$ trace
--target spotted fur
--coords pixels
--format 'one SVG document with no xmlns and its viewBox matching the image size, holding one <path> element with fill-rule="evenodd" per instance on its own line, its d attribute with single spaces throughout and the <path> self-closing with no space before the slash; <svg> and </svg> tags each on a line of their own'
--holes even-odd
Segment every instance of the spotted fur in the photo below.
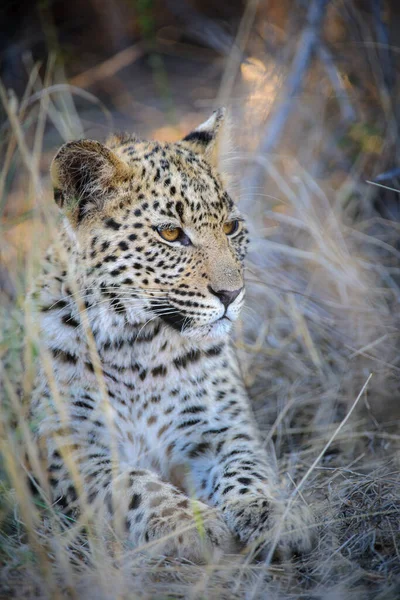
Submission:
<svg viewBox="0 0 400 600">
<path fill-rule="evenodd" d="M 276 521 L 276 477 L 259 440 L 228 333 L 237 318 L 244 300 L 243 265 L 247 243 L 247 229 L 215 168 L 223 111 L 219 111 L 182 141 L 172 144 L 145 141 L 129 136 L 112 137 L 105 145 L 87 139 L 62 146 L 52 164 L 55 199 L 64 214 L 64 227 L 48 253 L 34 295 L 42 336 L 54 374 L 40 367 L 31 410 L 45 456 L 53 497 L 71 512 L 88 505 L 106 522 L 121 520 L 128 541 L 136 546 L 156 547 L 164 553 L 200 561 L 216 551 L 231 551 L 238 540 L 245 545 L 265 539 Z M 171 243 L 162 238 L 164 229 L 179 228 L 181 238 Z M 300 545 L 309 540 L 303 532 L 291 535 L 290 542 Z M 224 233 L 224 224 L 235 222 L 231 236 Z M 204 532 L 193 521 L 199 512 Z M 299 520 L 293 519 L 289 528 L 296 529 Z M 51 380 L 53 376 L 58 386 L 56 396 Z"/>
</svg>

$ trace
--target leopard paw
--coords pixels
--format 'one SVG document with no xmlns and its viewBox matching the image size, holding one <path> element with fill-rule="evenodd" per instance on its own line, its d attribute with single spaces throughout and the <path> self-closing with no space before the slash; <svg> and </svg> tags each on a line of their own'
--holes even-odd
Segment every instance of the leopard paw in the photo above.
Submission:
<svg viewBox="0 0 400 600">
<path fill-rule="evenodd" d="M 167 521 L 153 520 L 151 531 L 147 533 L 146 540 L 150 542 L 149 547 L 153 548 L 153 553 L 161 554 L 167 557 L 184 559 L 197 564 L 214 563 L 227 553 L 232 553 L 238 550 L 237 542 L 223 519 L 207 506 L 197 502 L 195 512 L 183 511 Z"/>
<path fill-rule="evenodd" d="M 315 535 L 315 520 L 310 509 L 305 503 L 293 502 L 290 506 L 284 502 L 272 501 L 265 497 L 254 497 L 247 500 L 232 501 L 223 508 L 223 514 L 230 529 L 236 533 L 243 544 L 255 555 L 265 556 L 271 553 L 286 556 L 293 553 L 303 554 L 311 550 Z"/>
</svg>

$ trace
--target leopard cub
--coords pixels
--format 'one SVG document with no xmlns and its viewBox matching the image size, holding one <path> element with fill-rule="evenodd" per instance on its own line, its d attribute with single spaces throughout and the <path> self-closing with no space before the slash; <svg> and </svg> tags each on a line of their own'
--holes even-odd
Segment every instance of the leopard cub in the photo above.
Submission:
<svg viewBox="0 0 400 600">
<path fill-rule="evenodd" d="M 52 376 L 39 366 L 31 410 L 40 447 L 44 452 L 53 498 L 68 511 L 77 512 L 91 507 L 98 523 L 121 525 L 127 543 L 141 549 L 201 562 L 244 545 L 260 545 L 273 538 L 282 517 L 275 473 L 259 440 L 229 335 L 244 302 L 243 264 L 248 238 L 245 223 L 216 170 L 219 138 L 225 111 L 219 109 L 204 123 L 176 144 L 145 141 L 130 135 L 111 137 L 105 145 L 91 140 L 70 141 L 59 150 L 50 167 L 55 199 L 63 215 L 63 223 L 47 253 L 33 295 L 43 343 L 51 360 Z M 308 511 L 288 511 L 280 543 L 299 548 L 309 546 Z"/>
</svg>

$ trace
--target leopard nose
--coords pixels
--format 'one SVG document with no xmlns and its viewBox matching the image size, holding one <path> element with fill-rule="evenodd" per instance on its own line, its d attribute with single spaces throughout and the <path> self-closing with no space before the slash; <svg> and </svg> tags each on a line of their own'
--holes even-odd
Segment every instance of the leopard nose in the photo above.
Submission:
<svg viewBox="0 0 400 600">
<path fill-rule="evenodd" d="M 236 299 L 243 289 L 243 287 L 239 289 L 233 291 L 223 290 L 215 290 L 210 286 L 208 286 L 208 290 L 214 295 L 219 298 L 219 299 L 225 307 L 226 308 Z"/>
</svg>

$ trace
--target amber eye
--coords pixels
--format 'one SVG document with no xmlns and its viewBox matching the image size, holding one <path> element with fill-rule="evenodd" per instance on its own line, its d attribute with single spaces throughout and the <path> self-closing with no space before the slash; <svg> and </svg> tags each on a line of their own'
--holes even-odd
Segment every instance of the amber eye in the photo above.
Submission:
<svg viewBox="0 0 400 600">
<path fill-rule="evenodd" d="M 158 229 L 158 232 L 161 237 L 165 240 L 171 242 L 177 241 L 183 233 L 182 229 L 180 228 L 173 228 L 169 229 L 166 228 L 162 229 Z"/>
<path fill-rule="evenodd" d="M 153 228 L 157 231 L 161 238 L 168 242 L 177 242 L 179 243 L 176 245 L 187 246 L 193 245 L 190 239 L 186 234 L 181 227 L 166 226 L 155 227 Z"/>
<path fill-rule="evenodd" d="M 237 231 L 239 227 L 239 221 L 237 220 L 231 220 L 233 221 L 226 222 L 223 227 L 223 230 L 226 235 L 232 235 L 237 232 Z"/>
</svg>

